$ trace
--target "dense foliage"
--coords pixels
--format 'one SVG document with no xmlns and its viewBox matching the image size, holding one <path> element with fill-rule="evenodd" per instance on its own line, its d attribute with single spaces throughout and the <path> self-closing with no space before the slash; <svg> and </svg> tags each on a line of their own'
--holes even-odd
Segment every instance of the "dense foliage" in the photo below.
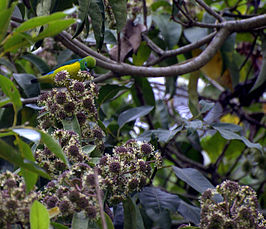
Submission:
<svg viewBox="0 0 266 229">
<path fill-rule="evenodd" d="M 0 228 L 62 229 L 113 228 L 137 229 L 148 228 L 230 228 L 235 229 L 254 228 L 265 228 L 265 165 L 266 121 L 265 117 L 266 55 L 266 2 L 253 0 L 212 1 L 160 0 L 156 1 L 146 0 L 77 0 L 25 0 L 21 1 L 1 0 L 0 5 L 0 213 Z"/>
</svg>

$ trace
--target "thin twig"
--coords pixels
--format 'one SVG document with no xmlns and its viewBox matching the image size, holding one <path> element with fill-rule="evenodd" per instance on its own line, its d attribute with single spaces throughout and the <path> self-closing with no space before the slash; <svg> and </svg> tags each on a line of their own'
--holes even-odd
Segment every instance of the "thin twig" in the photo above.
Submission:
<svg viewBox="0 0 266 229">
<path fill-rule="evenodd" d="M 99 186 L 98 173 L 97 167 L 94 167 L 94 175 L 95 181 L 96 193 L 99 204 L 101 219 L 102 223 L 102 227 L 103 229 L 107 229 L 107 224 L 105 218 L 103 203 Z"/>
</svg>

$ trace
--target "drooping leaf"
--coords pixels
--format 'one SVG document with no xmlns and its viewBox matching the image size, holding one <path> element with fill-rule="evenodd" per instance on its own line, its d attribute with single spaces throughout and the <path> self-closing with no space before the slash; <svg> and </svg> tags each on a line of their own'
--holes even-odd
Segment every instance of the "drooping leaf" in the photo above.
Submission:
<svg viewBox="0 0 266 229">
<path fill-rule="evenodd" d="M 123 112 L 119 115 L 118 120 L 119 127 L 120 129 L 127 123 L 131 121 L 136 120 L 136 119 L 146 115 L 150 112 L 151 112 L 154 107 L 152 106 L 140 106 L 142 107 L 138 107 L 132 108 Z"/>
<path fill-rule="evenodd" d="M 124 201 L 123 200 L 124 218 L 124 229 L 144 229 L 144 225 L 143 222 L 139 209 L 134 201 L 134 200 L 129 197 Z"/>
<path fill-rule="evenodd" d="M 41 58 L 36 55 L 29 53 L 26 54 L 20 57 L 22 58 L 29 61 L 30 62 L 39 70 L 41 74 L 49 72 L 49 67 Z"/>
<path fill-rule="evenodd" d="M 25 73 L 14 73 L 13 75 L 15 79 L 18 84 L 23 90 L 26 96 L 29 97 L 34 97 L 39 95 L 40 93 L 40 85 L 37 83 L 32 83 L 32 80 L 37 79 L 34 75 Z"/>
<path fill-rule="evenodd" d="M 101 49 L 104 40 L 105 22 L 105 15 L 104 4 L 102 0 L 91 0 L 91 1 L 88 13 L 91 19 L 92 27 L 97 46 L 97 49 Z"/>
<path fill-rule="evenodd" d="M 176 195 L 166 192 L 158 188 L 154 187 L 145 187 L 138 195 L 140 202 L 145 209 L 145 210 L 149 209 L 153 209 L 155 211 L 159 214 L 163 209 L 167 209 L 171 211 L 172 212 L 179 212 L 186 219 L 196 224 L 198 224 L 200 219 L 200 209 L 191 205 L 188 204 L 181 199 Z"/>
<path fill-rule="evenodd" d="M 251 148 L 255 148 L 262 152 L 263 151 L 262 146 L 258 143 L 254 143 L 250 142 L 247 138 L 236 133 L 231 130 L 228 129 L 220 126 L 215 126 L 214 124 L 213 128 L 219 132 L 223 138 L 227 139 L 228 140 L 241 140 L 247 147 Z M 233 125 L 232 123 L 231 125 Z"/>
<path fill-rule="evenodd" d="M 170 21 L 170 17 L 171 16 L 162 14 L 160 15 L 153 15 L 152 19 L 155 22 L 159 29 L 163 37 L 166 42 L 168 47 L 172 50 L 173 46 L 177 44 L 182 32 L 182 28 L 181 25 L 172 21 Z"/>
<path fill-rule="evenodd" d="M 9 97 L 10 100 L 13 105 L 15 113 L 15 117 L 16 116 L 18 111 L 22 106 L 22 104 L 20 94 L 19 92 L 11 80 L 6 77 L 2 75 L 0 75 L 0 86 L 2 89 L 2 90 L 7 97 Z"/>
<path fill-rule="evenodd" d="M 49 214 L 47 210 L 44 205 L 39 202 L 40 201 L 35 200 L 32 205 L 30 211 L 30 223 L 31 229 L 49 229 L 50 221 Z"/>
<path fill-rule="evenodd" d="M 1 9 L 0 10 L 0 19 L 1 17 L 0 24 L 0 43 L 3 40 L 6 34 L 9 24 L 11 16 L 16 4 L 18 3 L 14 2 L 13 2 L 10 8 L 7 8 L 7 4 L 6 6 L 3 4 Z M 2 0 L 1 3 L 4 3 L 7 0 Z"/>
<path fill-rule="evenodd" d="M 148 79 L 144 78 L 136 77 L 135 80 L 135 84 L 132 86 L 131 91 L 132 96 L 134 101 L 137 106 L 141 106 L 144 101 L 145 105 L 156 106 L 155 97 L 153 91 L 153 90 Z M 144 100 L 142 101 L 139 100 Z"/>
<path fill-rule="evenodd" d="M 100 88 L 99 93 L 98 99 L 97 101 L 99 105 L 100 105 L 111 99 L 112 99 L 116 96 L 118 92 L 129 89 L 127 88 L 126 87 L 113 84 L 106 84 Z"/>
<path fill-rule="evenodd" d="M 19 154 L 19 152 L 2 140 L 0 138 L 0 157 L 10 162 L 11 163 L 27 170 L 35 173 L 45 178 L 50 179 L 49 175 L 35 163 L 24 158 Z"/>
<path fill-rule="evenodd" d="M 254 85 L 253 86 L 250 91 L 251 92 L 255 90 L 261 86 L 266 82 L 266 76 L 265 78 L 266 74 L 266 40 L 265 36 L 262 35 L 261 37 L 262 43 L 262 48 L 261 46 L 263 60 L 262 61 L 262 66 L 259 74 Z"/>
<path fill-rule="evenodd" d="M 207 190 L 205 189 L 211 188 L 211 189 L 215 188 L 209 181 L 209 180 L 202 175 L 199 171 L 193 168 L 179 168 L 175 166 L 172 166 L 173 169 L 177 177 L 184 181 L 185 182 L 197 191 L 201 193 L 202 193 Z"/>
<path fill-rule="evenodd" d="M 133 61 L 134 65 L 139 66 L 143 65 L 145 61 L 149 58 L 151 51 L 151 50 L 148 46 L 145 41 L 141 43 L 138 49 L 137 54 L 133 54 Z"/>
<path fill-rule="evenodd" d="M 118 32 L 122 31 L 122 30 L 126 24 L 127 18 L 127 1 L 125 0 L 110 0 L 109 2 L 115 18 L 116 28 Z"/>
</svg>

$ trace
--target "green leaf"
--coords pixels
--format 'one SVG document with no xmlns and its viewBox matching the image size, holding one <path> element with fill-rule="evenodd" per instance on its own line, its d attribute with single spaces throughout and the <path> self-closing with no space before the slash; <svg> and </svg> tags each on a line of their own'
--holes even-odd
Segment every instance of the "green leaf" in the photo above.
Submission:
<svg viewBox="0 0 266 229">
<path fill-rule="evenodd" d="M 140 106 L 142 107 L 138 107 L 132 108 L 123 112 L 119 115 L 118 120 L 119 127 L 120 129 L 127 123 L 131 121 L 136 120 L 136 119 L 146 115 L 152 111 L 154 107 L 152 106 Z"/>
<path fill-rule="evenodd" d="M 91 19 L 92 28 L 94 33 L 95 41 L 96 39 L 97 49 L 101 49 L 104 39 L 105 24 L 104 26 L 105 19 L 105 9 L 104 4 L 102 0 L 91 0 L 90 6 L 88 12 Z M 102 16 L 99 16 L 100 15 Z"/>
<path fill-rule="evenodd" d="M 21 168 L 21 171 L 25 181 L 26 185 L 26 192 L 29 193 L 34 187 L 38 179 L 38 174 L 35 173 L 23 168 Z M 23 157 L 30 161 L 34 162 L 35 160 L 35 159 L 31 150 L 31 149 L 28 144 L 23 141 L 19 138 L 17 138 L 16 141 L 17 145 L 18 144 L 22 157 Z M 16 131 L 14 130 L 13 130 L 14 132 Z"/>
<path fill-rule="evenodd" d="M 100 88 L 99 93 L 98 99 L 97 101 L 99 105 L 100 105 L 111 99 L 113 99 L 118 93 L 119 92 L 125 90 L 129 90 L 126 87 L 113 84 L 106 84 Z"/>
<path fill-rule="evenodd" d="M 59 158 L 68 166 L 69 166 L 68 160 L 67 159 L 60 145 L 48 134 L 40 130 L 35 129 L 41 134 L 41 139 L 44 144 L 45 144 L 47 148 Z"/>
<path fill-rule="evenodd" d="M 6 10 L 7 5 L 5 6 L 4 2 L 7 0 L 2 0 L 0 4 L 2 3 L 3 4 L 1 9 L 0 10 L 0 19 L 1 17 L 0 24 L 0 42 L 4 39 L 5 35 L 6 35 L 10 20 L 12 13 L 14 10 L 15 5 L 17 4 L 16 2 L 12 3 L 11 7 L 7 9 Z"/>
<path fill-rule="evenodd" d="M 42 205 L 39 201 L 35 200 L 32 205 L 30 211 L 30 223 L 31 229 L 49 229 L 50 222 L 49 215 L 48 211 L 47 210 L 44 205 Z"/>
<path fill-rule="evenodd" d="M 5 67 L 6 67 L 12 71 L 12 72 L 16 72 L 17 71 L 15 65 L 5 58 L 0 58 L 0 65 L 5 65 Z"/>
<path fill-rule="evenodd" d="M 29 61 L 30 62 L 35 66 L 36 66 L 38 70 L 39 70 L 41 74 L 49 72 L 50 70 L 49 66 L 39 57 L 36 55 L 29 53 L 26 54 L 20 57 L 22 58 Z"/>
<path fill-rule="evenodd" d="M 96 145 L 86 145 L 82 147 L 82 152 L 83 152 L 89 156 L 90 156 L 90 155 L 94 150 L 96 147 Z"/>
<path fill-rule="evenodd" d="M 185 202 L 176 195 L 167 192 L 160 189 L 161 188 L 153 187 L 145 187 L 138 195 L 141 204 L 145 209 L 146 211 L 151 209 L 157 213 L 159 218 L 161 213 L 164 209 L 168 209 L 172 212 L 178 212 L 186 219 L 193 223 L 198 224 L 200 220 L 200 210 L 199 208 L 192 205 L 190 205 Z"/>
<path fill-rule="evenodd" d="M 72 220 L 71 228 L 74 229 L 88 229 L 89 218 L 88 220 L 88 218 L 83 211 L 78 213 L 76 213 L 78 212 L 74 213 Z"/>
<path fill-rule="evenodd" d="M 44 16 L 34 17 L 24 22 L 18 27 L 13 31 L 16 32 L 24 32 L 28 30 L 33 29 L 37 27 L 42 26 L 54 21 L 58 21 L 58 19 L 61 19 L 65 17 L 66 15 L 66 14 L 62 12 L 58 12 L 47 16 Z"/>
<path fill-rule="evenodd" d="M 2 89 L 5 95 L 10 98 L 10 100 L 13 105 L 15 113 L 15 118 L 16 116 L 18 111 L 22 106 L 22 104 L 20 94 L 19 92 L 11 80 L 6 77 L 2 75 L 0 75 L 0 86 Z"/>
<path fill-rule="evenodd" d="M 198 71 L 194 72 L 193 72 L 190 74 L 188 87 L 189 101 L 189 107 L 191 112 L 193 116 L 193 117 L 197 117 L 199 113 L 199 106 L 198 95 L 197 90 L 198 80 L 200 76 L 200 72 Z"/>
<path fill-rule="evenodd" d="M 266 38 L 263 34 L 261 37 L 262 42 L 262 46 L 261 49 L 263 58 L 262 62 L 262 66 L 259 74 L 257 78 L 255 83 L 249 92 L 249 93 L 255 90 L 261 86 L 266 82 L 266 76 L 265 78 L 266 74 Z"/>
<path fill-rule="evenodd" d="M 29 97 L 34 97 L 40 95 L 40 84 L 38 83 L 32 83 L 32 80 L 36 80 L 37 79 L 35 75 L 24 73 L 14 73 L 13 76 L 18 84 L 23 90 L 26 96 Z"/>
<path fill-rule="evenodd" d="M 79 3 L 78 16 L 79 20 L 77 24 L 77 26 L 74 36 L 73 34 L 73 38 L 74 38 L 79 35 L 82 31 L 84 27 L 86 18 L 88 17 L 89 5 L 90 7 L 91 0 L 80 0 L 78 1 Z"/>
<path fill-rule="evenodd" d="M 205 189 L 211 188 L 211 189 L 215 188 L 209 181 L 209 180 L 202 175 L 199 171 L 193 168 L 179 168 L 175 166 L 172 166 L 173 169 L 177 177 L 184 181 L 185 182 L 197 191 L 201 193 L 202 193 L 207 190 Z"/>
<path fill-rule="evenodd" d="M 213 128 L 219 132 L 223 138 L 227 139 L 228 140 L 241 140 L 246 146 L 251 148 L 255 148 L 262 152 L 263 152 L 262 146 L 258 143 L 254 143 L 250 142 L 247 138 L 236 133 L 231 130 L 227 129 L 226 128 L 213 125 Z"/>
<path fill-rule="evenodd" d="M 153 135 L 157 137 L 159 142 L 165 143 L 172 139 L 176 134 L 178 132 L 182 130 L 183 126 L 181 126 L 176 129 L 172 130 L 166 130 L 162 129 L 150 130 L 144 131 L 144 133 L 140 135 L 137 139 L 140 141 L 150 141 Z"/>
<path fill-rule="evenodd" d="M 54 229 L 68 229 L 70 228 L 59 223 L 53 222 L 51 222 L 51 226 L 52 225 Z"/>
<path fill-rule="evenodd" d="M 33 40 L 36 42 L 46 37 L 51 37 L 55 35 L 68 28 L 71 24 L 75 23 L 75 20 L 73 19 L 65 19 L 63 20 L 59 20 L 53 21 L 48 23 L 46 28 L 36 37 L 33 37 Z"/>
<path fill-rule="evenodd" d="M 143 222 L 139 209 L 136 205 L 136 204 L 129 196 L 124 202 L 123 200 L 124 216 L 124 229 L 143 229 L 145 228 Z"/>
<path fill-rule="evenodd" d="M 147 78 L 136 77 L 135 79 L 135 83 L 132 87 L 131 89 L 131 93 L 135 103 L 137 106 L 141 106 L 142 104 L 142 103 L 139 98 L 139 93 L 141 93 L 143 94 L 143 98 L 145 105 L 156 106 L 155 98 L 152 87 L 151 87 L 150 83 Z"/>
<path fill-rule="evenodd" d="M 199 40 L 208 35 L 208 29 L 204 28 L 195 27 L 191 27 L 184 30 L 184 35 L 187 40 L 191 43 L 197 42 Z"/>
<path fill-rule="evenodd" d="M 142 41 L 138 49 L 137 54 L 133 54 L 133 64 L 137 66 L 139 66 L 143 65 L 145 61 L 149 58 L 151 51 L 151 49 L 150 49 L 145 41 Z"/>
<path fill-rule="evenodd" d="M 62 123 L 65 131 L 66 130 L 73 131 L 79 135 L 80 138 L 81 136 L 81 131 L 79 123 L 76 116 L 75 116 L 71 119 L 68 120 L 64 119 L 66 120 L 62 120 Z"/>
<path fill-rule="evenodd" d="M 0 157 L 20 167 L 35 173 L 45 178 L 50 179 L 49 175 L 42 169 L 36 164 L 34 162 L 27 160 L 20 155 L 18 151 L 17 151 L 12 147 L 2 140 L 0 138 Z"/>
<path fill-rule="evenodd" d="M 106 229 L 115 229 L 112 221 L 108 214 L 107 215 L 104 211 L 105 220 L 107 227 Z M 103 229 L 102 222 L 100 218 L 96 221 L 98 222 L 96 222 L 100 229 Z"/>
<path fill-rule="evenodd" d="M 5 99 L 0 100 L 0 107 L 4 106 L 9 103 L 11 103 L 11 100 L 9 98 L 5 98 Z"/>
<path fill-rule="evenodd" d="M 110 5 L 114 15 L 116 23 L 116 28 L 118 32 L 121 32 L 125 25 L 127 20 L 127 1 L 125 0 L 109 0 Z"/>
<path fill-rule="evenodd" d="M 170 15 L 166 15 L 162 14 L 160 15 L 153 15 L 152 18 L 158 27 L 161 33 L 169 48 L 172 49 L 174 45 L 176 45 L 178 42 L 182 32 L 182 28 L 181 25 L 172 21 L 170 21 Z"/>
</svg>

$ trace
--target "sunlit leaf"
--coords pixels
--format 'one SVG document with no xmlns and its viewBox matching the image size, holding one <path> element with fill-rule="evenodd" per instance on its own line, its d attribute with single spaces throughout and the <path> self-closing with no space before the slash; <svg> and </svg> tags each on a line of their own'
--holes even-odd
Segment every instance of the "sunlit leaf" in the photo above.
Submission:
<svg viewBox="0 0 266 229">
<path fill-rule="evenodd" d="M 39 201 L 35 200 L 32 205 L 30 211 L 30 223 L 31 229 L 49 229 L 50 222 L 49 215 L 48 211 L 47 210 L 44 205 L 42 205 Z"/>
</svg>

